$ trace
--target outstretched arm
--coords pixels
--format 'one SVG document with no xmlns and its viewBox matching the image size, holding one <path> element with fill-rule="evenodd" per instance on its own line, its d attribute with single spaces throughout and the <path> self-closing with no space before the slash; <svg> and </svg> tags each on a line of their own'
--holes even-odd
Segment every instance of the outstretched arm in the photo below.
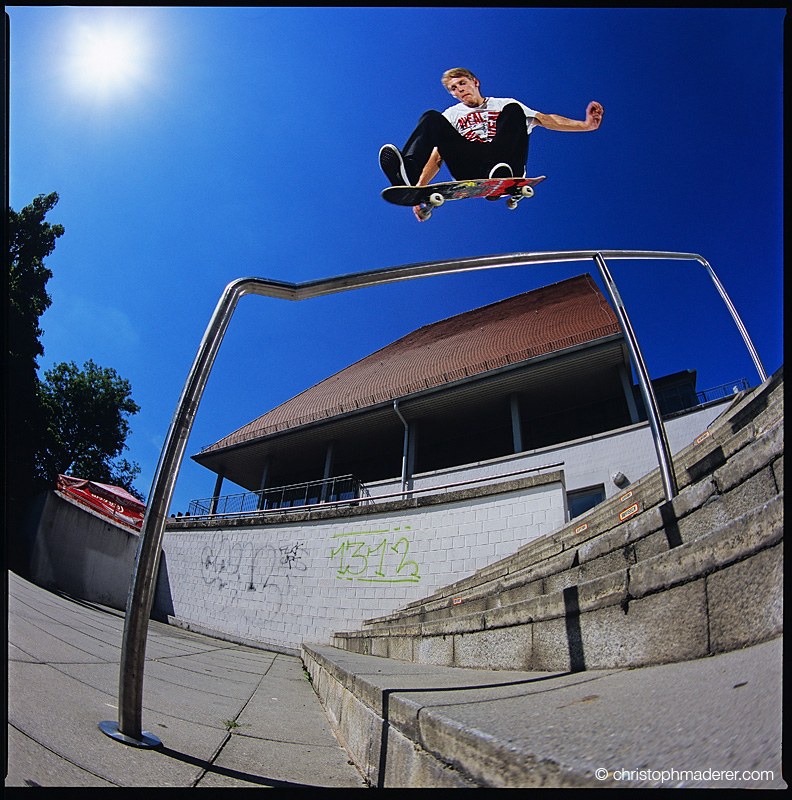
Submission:
<svg viewBox="0 0 792 800">
<path fill-rule="evenodd" d="M 438 150 L 435 148 L 429 158 L 420 175 L 416 184 L 418 186 L 424 186 L 429 184 L 439 171 L 443 162 Z M 419 214 L 421 206 L 419 205 L 413 207 L 414 214 L 419 221 L 423 221 Z"/>
<path fill-rule="evenodd" d="M 590 102 L 587 107 L 585 120 L 574 120 L 558 115 L 537 113 L 535 117 L 536 123 L 545 128 L 550 130 L 565 131 L 585 131 L 596 130 L 599 126 L 602 120 L 604 114 L 604 110 L 601 104 L 597 102 Z"/>
<path fill-rule="evenodd" d="M 428 185 L 437 174 L 441 167 L 443 162 L 438 150 L 434 148 L 416 183 L 417 186 L 421 186 Z"/>
</svg>

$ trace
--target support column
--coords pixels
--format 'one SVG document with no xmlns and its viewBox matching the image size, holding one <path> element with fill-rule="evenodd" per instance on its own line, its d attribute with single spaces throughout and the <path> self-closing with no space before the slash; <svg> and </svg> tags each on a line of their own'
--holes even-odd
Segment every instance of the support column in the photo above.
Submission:
<svg viewBox="0 0 792 800">
<path fill-rule="evenodd" d="M 518 397 L 515 393 L 510 396 L 511 420 L 513 441 L 514 453 L 519 453 L 523 451 L 523 447 Z"/>
<path fill-rule="evenodd" d="M 213 495 L 210 502 L 210 508 L 209 513 L 213 515 L 217 512 L 218 501 L 221 492 L 224 479 L 224 473 L 219 471 L 214 489 Z"/>
<path fill-rule="evenodd" d="M 329 486 L 329 479 L 332 471 L 334 458 L 334 441 L 330 441 L 327 448 L 323 476 L 323 481 L 320 499 L 322 503 L 327 502 Z"/>
<path fill-rule="evenodd" d="M 415 471 L 415 465 L 417 453 L 418 424 L 415 420 L 410 426 L 410 430 L 408 444 L 407 471 L 406 476 L 406 481 L 408 488 L 412 488 L 412 476 Z"/>
<path fill-rule="evenodd" d="M 262 475 L 259 488 L 259 495 L 257 503 L 257 510 L 264 510 L 265 505 L 264 496 L 264 490 L 266 487 L 268 479 L 268 475 L 270 467 L 271 458 L 270 455 L 266 456 L 263 464 Z"/>
<path fill-rule="evenodd" d="M 632 387 L 632 383 L 631 376 L 628 372 L 627 368 L 622 364 L 619 368 L 621 381 L 630 416 L 631 423 L 635 424 L 639 422 L 639 417 Z"/>
<path fill-rule="evenodd" d="M 401 480 L 401 487 L 402 497 L 406 498 L 407 487 L 409 476 L 413 475 L 414 467 L 416 426 L 414 422 L 411 426 L 406 420 L 399 409 L 398 400 L 394 400 L 393 408 L 403 425 L 404 429 Z"/>
</svg>

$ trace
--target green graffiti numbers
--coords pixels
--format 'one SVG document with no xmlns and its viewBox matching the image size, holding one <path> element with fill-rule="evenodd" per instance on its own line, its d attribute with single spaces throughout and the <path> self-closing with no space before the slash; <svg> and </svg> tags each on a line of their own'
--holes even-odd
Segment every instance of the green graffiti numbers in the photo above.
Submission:
<svg viewBox="0 0 792 800">
<path fill-rule="evenodd" d="M 402 528 L 391 530 L 341 533 L 335 535 L 331 553 L 331 561 L 336 569 L 335 575 L 337 579 L 370 583 L 415 583 L 420 581 L 420 572 L 418 562 L 408 559 L 410 540 L 401 534 Z"/>
</svg>

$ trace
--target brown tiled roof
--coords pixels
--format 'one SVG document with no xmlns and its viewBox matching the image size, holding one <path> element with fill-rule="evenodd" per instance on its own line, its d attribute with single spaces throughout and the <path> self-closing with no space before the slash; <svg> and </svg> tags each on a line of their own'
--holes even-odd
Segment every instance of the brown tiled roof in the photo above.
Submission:
<svg viewBox="0 0 792 800">
<path fill-rule="evenodd" d="M 589 274 L 585 274 L 522 294 L 424 326 L 364 358 L 273 409 L 202 451 L 209 452 L 380 403 L 555 351 L 617 333 L 619 328 L 616 316 Z"/>
</svg>

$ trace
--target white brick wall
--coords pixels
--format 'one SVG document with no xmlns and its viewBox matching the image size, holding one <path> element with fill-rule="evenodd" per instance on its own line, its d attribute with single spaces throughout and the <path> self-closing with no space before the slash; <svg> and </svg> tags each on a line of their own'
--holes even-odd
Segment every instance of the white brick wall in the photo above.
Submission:
<svg viewBox="0 0 792 800">
<path fill-rule="evenodd" d="M 207 530 L 166 531 L 163 544 L 164 558 L 154 609 L 194 625 L 278 646 L 297 649 L 302 642 L 329 642 L 333 631 L 359 628 L 365 619 L 386 614 L 510 554 L 528 542 L 564 525 L 564 487 L 560 481 L 522 490 L 453 503 L 338 520 Z"/>
</svg>

